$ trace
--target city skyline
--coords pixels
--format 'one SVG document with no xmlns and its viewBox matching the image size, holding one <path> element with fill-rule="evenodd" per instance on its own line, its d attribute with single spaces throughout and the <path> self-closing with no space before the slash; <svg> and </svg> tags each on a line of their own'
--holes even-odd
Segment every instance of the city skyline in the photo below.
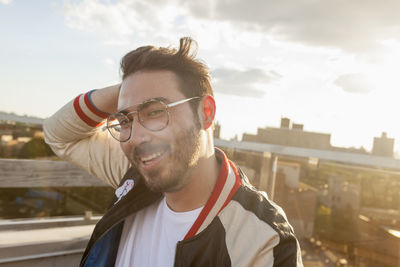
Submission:
<svg viewBox="0 0 400 267">
<path fill-rule="evenodd" d="M 69 100 L 81 93 L 96 88 L 101 88 L 120 81 L 118 66 L 120 58 L 129 51 L 139 46 L 151 44 L 158 46 L 177 46 L 179 37 L 192 36 L 199 44 L 198 55 L 210 68 L 217 106 L 217 121 L 222 124 L 221 137 L 228 139 L 247 133 L 255 133 L 257 129 L 268 126 L 279 127 L 279 118 L 288 117 L 296 122 L 305 124 L 305 130 L 332 133 L 332 145 L 346 147 L 363 147 L 370 151 L 374 138 L 385 132 L 395 140 L 395 151 L 400 151 L 400 126 L 396 122 L 400 113 L 397 89 L 400 79 L 396 72 L 400 67 L 400 19 L 397 14 L 400 4 L 396 1 L 387 1 L 384 6 L 378 1 L 364 1 L 358 0 L 344 3 L 340 1 L 280 1 L 276 3 L 254 0 L 247 2 L 210 0 L 200 4 L 176 0 L 160 1 L 98 1 L 94 0 L 76 1 L 50 1 L 30 2 L 15 0 L 0 0 L 0 27 L 3 37 L 0 46 L 1 65 L 0 89 L 3 96 L 0 100 L 0 110 L 40 117 L 48 117 Z"/>
<path fill-rule="evenodd" d="M 330 147 L 322 148 L 320 149 L 330 149 L 334 148 L 339 149 L 348 149 L 350 153 L 356 152 L 357 153 L 366 153 L 373 154 L 373 149 L 369 150 L 365 150 L 365 147 L 357 147 L 353 146 L 345 147 L 336 147 L 330 143 L 331 133 L 324 133 L 317 131 L 304 131 L 304 124 L 292 121 L 288 118 L 282 118 L 280 127 L 271 127 L 273 126 L 259 127 L 257 129 L 257 133 L 259 130 L 274 129 L 283 129 L 287 127 L 282 126 L 282 120 L 288 120 L 289 125 L 288 130 L 299 130 L 306 133 L 328 135 L 329 137 L 329 143 Z M 0 110 L 0 121 L 8 121 L 19 122 L 29 124 L 38 125 L 38 124 L 42 125 L 45 118 L 41 118 L 27 115 L 27 114 L 22 115 L 14 113 L 8 113 Z M 253 135 L 246 132 L 244 132 L 240 138 L 237 135 L 230 140 L 239 138 L 240 141 L 246 141 L 245 135 L 249 136 Z M 373 137 L 372 142 L 373 144 L 375 139 L 382 139 L 384 134 L 386 138 L 392 139 L 387 136 L 385 132 L 382 132 L 382 135 Z M 393 156 L 388 156 L 395 158 L 400 159 L 400 154 L 396 151 L 392 151 L 394 152 Z M 219 134 L 223 125 L 218 123 L 218 130 L 216 130 Z M 217 138 L 221 138 L 218 135 Z M 252 136 L 257 136 L 256 134 Z M 354 149 L 354 151 L 350 150 Z"/>
</svg>

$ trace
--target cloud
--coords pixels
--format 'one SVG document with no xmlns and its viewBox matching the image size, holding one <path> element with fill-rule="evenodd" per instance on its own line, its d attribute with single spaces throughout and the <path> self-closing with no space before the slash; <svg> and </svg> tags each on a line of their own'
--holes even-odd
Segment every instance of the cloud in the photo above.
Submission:
<svg viewBox="0 0 400 267">
<path fill-rule="evenodd" d="M 0 0 L 0 4 L 2 4 L 7 5 L 12 3 L 14 1 L 12 0 Z"/>
<path fill-rule="evenodd" d="M 288 0 L 273 1 L 257 0 L 242 1 L 238 0 L 214 0 L 201 2 L 201 6 L 196 3 L 189 2 L 188 7 L 195 16 L 217 20 L 229 21 L 247 30 L 264 32 L 280 40 L 301 43 L 314 46 L 339 48 L 343 50 L 361 52 L 372 50 L 381 47 L 380 41 L 387 39 L 400 39 L 400 17 L 397 12 L 400 8 L 400 1 L 390 0 L 383 2 L 372 0 L 354 0 L 350 1 L 336 0 L 327 1 L 321 0 L 310 1 L 306 0 L 300 0 L 296 1 Z"/>
<path fill-rule="evenodd" d="M 375 90 L 375 86 L 368 76 L 362 73 L 353 73 L 351 74 L 345 74 L 338 77 L 334 82 L 335 85 L 341 88 L 345 91 L 351 93 L 365 94 Z"/>
<path fill-rule="evenodd" d="M 133 1 L 123 0 L 112 2 L 101 2 L 97 0 L 85 0 L 78 2 L 74 2 L 68 1 L 64 3 L 63 8 L 66 23 L 68 27 L 79 30 L 89 32 L 103 33 L 106 39 L 102 44 L 111 45 L 128 45 L 133 37 L 137 40 L 148 40 L 150 36 L 151 40 L 169 40 L 172 33 L 179 31 L 182 27 L 182 22 L 181 17 L 185 17 L 185 11 L 178 6 L 172 6 L 164 5 L 155 1 Z"/>
<path fill-rule="evenodd" d="M 382 47 L 385 40 L 400 40 L 400 17 L 397 12 L 400 8 L 400 0 L 388 0 L 384 2 L 373 0 L 354 0 L 350 1 L 336 0 L 327 1 L 323 0 L 300 0 L 296 1 L 288 0 L 273 1 L 257 0 L 242 1 L 238 0 L 215 0 L 195 1 L 173 0 L 150 0 L 146 1 L 128 0 L 111 1 L 101 2 L 97 0 L 85 0 L 73 3 L 69 1 L 64 4 L 64 9 L 67 25 L 73 28 L 88 31 L 104 31 L 110 39 L 106 43 L 121 43 L 113 40 L 122 36 L 133 36 L 146 38 L 152 36 L 161 40 L 170 41 L 171 35 L 174 40 L 177 34 L 194 33 L 201 30 L 201 26 L 212 29 L 227 23 L 234 25 L 239 30 L 262 33 L 281 41 L 299 43 L 310 46 L 336 48 L 346 51 L 360 53 L 365 53 L 378 50 Z M 3 4 L 12 0 L 0 0 Z M 199 21 L 193 23 L 194 17 Z"/>
<path fill-rule="evenodd" d="M 269 71 L 265 71 L 261 69 L 257 68 L 250 68 L 245 70 L 241 70 L 230 68 L 218 68 L 212 71 L 212 80 L 213 86 L 215 91 L 220 93 L 227 94 L 242 96 L 261 97 L 266 93 L 265 90 L 259 89 L 261 87 L 265 87 L 272 82 L 279 80 L 281 77 L 281 75 L 273 70 Z"/>
</svg>

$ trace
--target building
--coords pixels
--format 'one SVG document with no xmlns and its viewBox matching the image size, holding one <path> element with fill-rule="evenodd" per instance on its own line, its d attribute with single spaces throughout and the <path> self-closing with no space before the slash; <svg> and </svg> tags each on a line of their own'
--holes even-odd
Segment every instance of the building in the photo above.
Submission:
<svg viewBox="0 0 400 267">
<path fill-rule="evenodd" d="M 303 130 L 303 124 L 291 124 L 290 119 L 286 118 L 281 118 L 281 127 L 279 128 L 270 127 L 264 128 L 258 128 L 256 135 L 248 134 L 243 134 L 242 140 L 245 141 L 274 144 L 278 145 L 300 147 L 316 149 L 331 149 L 330 139 L 331 135 L 323 133 L 309 132 Z"/>
<path fill-rule="evenodd" d="M 300 176 L 301 164 L 292 162 L 278 161 L 277 166 L 277 170 L 274 194 L 274 202 L 281 206 L 285 212 L 289 221 L 293 227 L 297 237 L 300 239 L 313 237 L 314 231 L 314 225 L 316 213 L 317 197 L 317 189 L 300 181 Z"/>
<path fill-rule="evenodd" d="M 34 117 L 24 116 L 20 116 L 13 113 L 6 113 L 0 111 L 0 158 L 17 157 L 19 153 L 23 146 L 27 143 L 33 138 L 38 137 L 43 139 L 44 137 L 42 126 L 44 119 Z"/>
<path fill-rule="evenodd" d="M 335 147 L 330 144 L 331 134 L 304 131 L 304 125 L 300 124 L 292 123 L 289 118 L 281 118 L 281 123 L 280 128 L 270 127 L 262 128 L 258 128 L 256 135 L 252 134 L 244 133 L 242 137 L 242 141 L 262 143 L 272 144 L 285 146 L 289 146 L 313 149 L 327 150 L 352 153 L 369 154 L 364 148 L 353 148 Z"/>
<path fill-rule="evenodd" d="M 374 140 L 373 145 L 372 154 L 377 156 L 392 157 L 394 156 L 394 139 L 392 138 L 388 138 L 386 132 L 382 132 L 382 133 L 381 137 L 375 137 Z"/>
<path fill-rule="evenodd" d="M 325 199 L 323 199 L 324 204 L 329 208 L 345 209 L 346 207 L 350 207 L 354 211 L 358 211 L 360 208 L 360 184 L 352 184 L 347 181 L 345 177 L 335 175 L 331 175 L 328 180 L 328 190 L 327 195 Z"/>
<path fill-rule="evenodd" d="M 214 138 L 220 138 L 221 125 L 217 122 L 216 124 L 215 122 L 214 129 Z"/>
</svg>

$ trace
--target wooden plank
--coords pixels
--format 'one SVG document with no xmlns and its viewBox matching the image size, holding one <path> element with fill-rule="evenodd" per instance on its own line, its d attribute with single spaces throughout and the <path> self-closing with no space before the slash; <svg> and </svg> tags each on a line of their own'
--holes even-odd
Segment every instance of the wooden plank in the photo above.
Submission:
<svg viewBox="0 0 400 267">
<path fill-rule="evenodd" d="M 0 159 L 0 188 L 19 188 L 23 187 L 27 188 L 36 187 L 74 187 L 97 186 L 109 186 L 97 178 L 88 174 L 88 173 L 65 161 L 35 160 L 7 159 Z"/>
</svg>

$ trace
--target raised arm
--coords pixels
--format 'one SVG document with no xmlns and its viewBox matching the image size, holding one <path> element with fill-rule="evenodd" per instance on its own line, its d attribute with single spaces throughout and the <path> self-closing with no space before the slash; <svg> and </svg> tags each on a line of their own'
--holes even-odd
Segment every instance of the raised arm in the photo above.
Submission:
<svg viewBox="0 0 400 267">
<path fill-rule="evenodd" d="M 122 84 L 118 84 L 111 86 L 98 90 L 93 91 L 91 95 L 91 100 L 95 106 L 96 107 L 100 110 L 107 113 L 113 113 L 117 111 L 118 102 L 118 98 L 121 85 Z"/>
<path fill-rule="evenodd" d="M 80 95 L 68 103 L 53 115 L 45 121 L 44 126 L 45 140 L 59 157 L 81 167 L 91 174 L 116 187 L 124 174 L 130 166 L 129 162 L 121 150 L 118 142 L 109 135 L 108 131 L 103 129 L 104 121 L 107 117 L 109 113 L 115 112 L 117 108 L 120 83 L 103 89 L 91 91 L 84 94 Z"/>
</svg>

